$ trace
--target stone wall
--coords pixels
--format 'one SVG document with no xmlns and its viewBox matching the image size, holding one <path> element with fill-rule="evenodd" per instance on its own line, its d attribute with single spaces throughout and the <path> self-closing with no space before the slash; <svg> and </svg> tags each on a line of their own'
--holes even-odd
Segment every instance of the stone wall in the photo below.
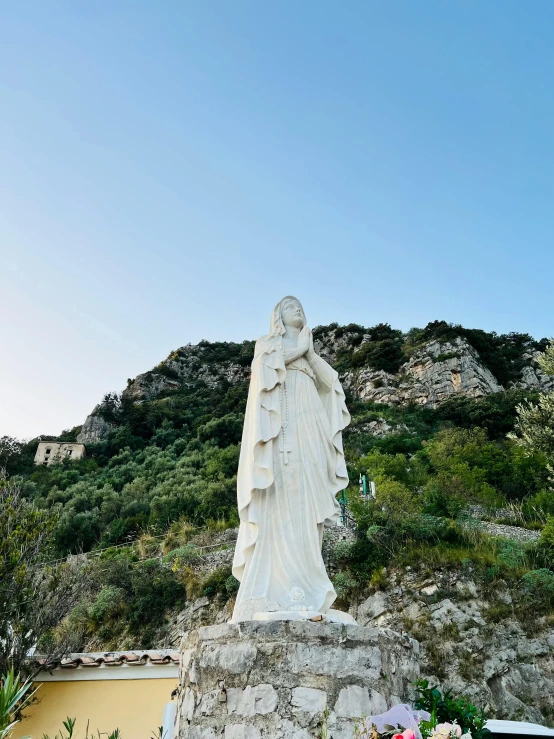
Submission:
<svg viewBox="0 0 554 739">
<path fill-rule="evenodd" d="M 180 739 L 307 739 L 325 736 L 331 739 L 353 739 L 355 718 L 383 712 L 389 707 L 412 698 L 413 682 L 419 676 L 418 645 L 415 640 L 390 630 L 307 621 L 279 622 L 251 622 L 203 627 L 185 634 L 181 649 L 180 691 L 178 719 Z"/>
</svg>

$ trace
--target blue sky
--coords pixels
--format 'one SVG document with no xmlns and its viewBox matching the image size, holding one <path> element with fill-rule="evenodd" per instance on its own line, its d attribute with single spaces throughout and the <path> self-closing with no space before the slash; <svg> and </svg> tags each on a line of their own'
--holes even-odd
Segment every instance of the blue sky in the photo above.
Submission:
<svg viewBox="0 0 554 739">
<path fill-rule="evenodd" d="M 0 308 L 3 319 L 0 372 L 0 433 L 28 437 L 78 425 L 106 391 L 122 389 L 127 379 L 154 366 L 173 349 L 190 341 L 252 339 L 266 331 L 272 305 L 286 293 L 302 299 L 311 324 L 388 322 L 403 330 L 438 318 L 498 332 L 525 331 L 538 337 L 554 335 L 554 96 L 554 3 L 550 0 L 420 0 L 274 1 L 212 0 L 208 2 L 97 0 L 90 2 L 0 2 Z"/>
</svg>

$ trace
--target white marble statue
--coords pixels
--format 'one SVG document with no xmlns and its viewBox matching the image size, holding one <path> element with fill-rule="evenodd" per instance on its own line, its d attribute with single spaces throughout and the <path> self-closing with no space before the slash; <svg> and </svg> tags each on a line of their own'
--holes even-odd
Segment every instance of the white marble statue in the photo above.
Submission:
<svg viewBox="0 0 554 739">
<path fill-rule="evenodd" d="M 296 298 L 289 296 L 279 302 L 273 311 L 269 333 L 256 342 L 242 441 L 237 482 L 240 526 L 233 564 L 233 574 L 241 582 L 232 621 L 312 618 L 321 614 L 331 620 L 354 623 L 350 615 L 331 609 L 336 593 L 324 567 L 321 550 L 324 525 L 334 525 L 340 510 L 335 496 L 349 484 L 340 433 L 351 422 L 338 374 L 314 350 L 311 331 L 307 326 L 303 308 Z"/>
</svg>

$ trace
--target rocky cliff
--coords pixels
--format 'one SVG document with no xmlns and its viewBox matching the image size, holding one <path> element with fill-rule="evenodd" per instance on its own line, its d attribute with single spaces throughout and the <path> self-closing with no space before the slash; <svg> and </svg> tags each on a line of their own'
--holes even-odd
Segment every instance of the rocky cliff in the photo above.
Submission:
<svg viewBox="0 0 554 739">
<path fill-rule="evenodd" d="M 538 343 L 525 336 L 519 353 L 506 352 L 507 360 L 501 353 L 502 345 L 493 347 L 503 362 L 502 378 L 497 377 L 491 369 L 490 355 L 485 360 L 465 336 L 450 336 L 446 339 L 438 338 L 416 343 L 387 327 L 396 337 L 378 342 L 361 327 L 345 328 L 332 326 L 314 330 L 316 351 L 338 369 L 344 386 L 356 397 L 364 401 L 388 405 L 416 405 L 433 408 L 453 396 L 478 398 L 513 387 L 539 391 L 554 391 L 554 379 L 544 374 L 537 365 Z M 130 381 L 121 398 L 140 403 L 167 396 L 191 385 L 203 385 L 213 391 L 224 385 L 244 383 L 248 380 L 254 342 L 246 341 L 241 344 L 201 343 L 197 345 L 187 345 L 173 352 L 156 367 Z M 106 437 L 115 426 L 106 421 L 100 403 L 87 418 L 78 439 L 82 443 L 95 443 Z M 511 349 L 509 339 L 514 335 L 509 335 L 505 344 Z"/>
<path fill-rule="evenodd" d="M 422 675 L 456 693 L 470 696 L 476 704 L 484 706 L 493 717 L 542 723 L 554 720 L 554 628 L 547 617 L 541 617 L 521 605 L 520 594 L 501 581 L 487 584 L 471 574 L 442 570 L 432 573 L 424 568 L 392 572 L 388 589 L 374 593 L 351 610 L 361 625 L 377 625 L 405 631 L 420 642 Z"/>
<path fill-rule="evenodd" d="M 397 374 L 391 374 L 381 370 L 364 367 L 357 371 L 346 372 L 343 378 L 344 384 L 363 400 L 390 405 L 409 404 L 413 403 L 428 407 L 435 407 L 443 401 L 455 395 L 461 395 L 476 398 L 500 391 L 503 389 L 492 373 L 481 363 L 478 353 L 463 339 L 458 338 L 450 342 L 433 341 L 417 350 L 408 361 L 403 364 Z"/>
</svg>

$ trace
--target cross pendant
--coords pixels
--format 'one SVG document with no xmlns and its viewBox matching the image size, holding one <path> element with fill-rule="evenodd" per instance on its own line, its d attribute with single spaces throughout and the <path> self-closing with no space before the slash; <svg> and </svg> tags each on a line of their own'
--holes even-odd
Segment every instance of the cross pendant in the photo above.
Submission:
<svg viewBox="0 0 554 739">
<path fill-rule="evenodd" d="M 288 446 L 286 444 L 284 438 L 281 443 L 280 449 L 280 453 L 283 454 L 284 464 L 288 466 L 288 454 L 292 452 L 292 449 Z"/>
</svg>

